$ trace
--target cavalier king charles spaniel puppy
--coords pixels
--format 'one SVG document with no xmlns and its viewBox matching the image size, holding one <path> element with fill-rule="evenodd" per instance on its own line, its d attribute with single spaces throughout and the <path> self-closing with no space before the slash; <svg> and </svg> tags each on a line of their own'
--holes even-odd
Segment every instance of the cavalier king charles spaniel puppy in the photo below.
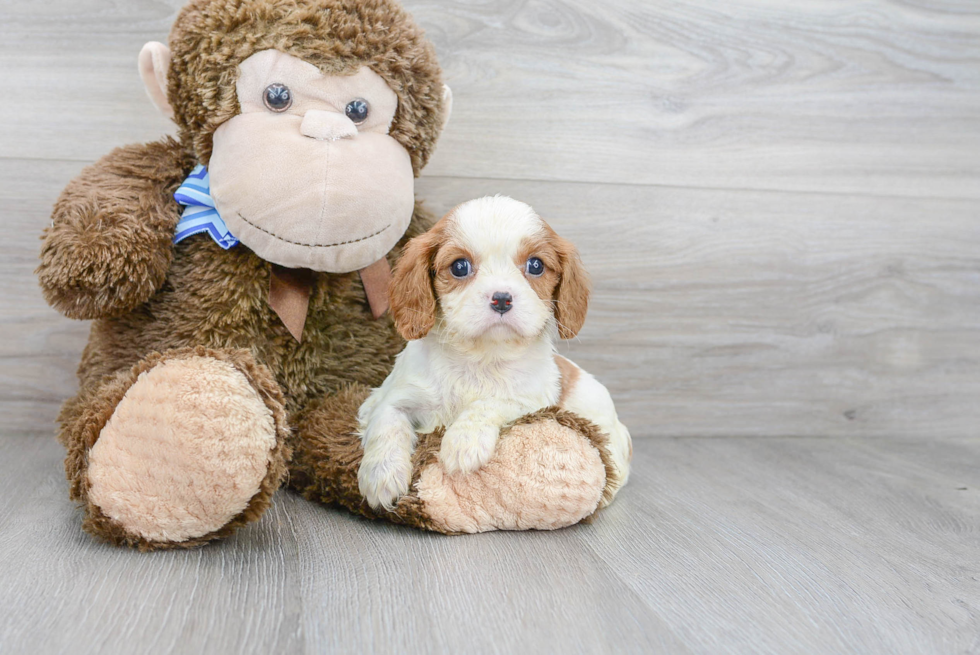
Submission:
<svg viewBox="0 0 980 655">
<path fill-rule="evenodd" d="M 527 204 L 497 195 L 473 200 L 456 207 L 430 230 L 409 242 L 393 273 L 389 300 L 396 328 L 409 342 L 381 387 L 375 389 L 359 410 L 359 426 L 364 454 L 358 473 L 359 489 L 371 507 L 390 509 L 410 488 L 416 434 L 445 427 L 439 458 L 448 474 L 473 472 L 492 457 L 501 428 L 529 413 L 555 404 L 593 422 L 609 436 L 617 487 L 626 482 L 631 452 L 629 431 L 618 420 L 609 392 L 591 376 L 555 353 L 556 338 L 572 339 L 584 324 L 589 296 L 589 281 L 574 245 L 557 235 Z"/>
</svg>

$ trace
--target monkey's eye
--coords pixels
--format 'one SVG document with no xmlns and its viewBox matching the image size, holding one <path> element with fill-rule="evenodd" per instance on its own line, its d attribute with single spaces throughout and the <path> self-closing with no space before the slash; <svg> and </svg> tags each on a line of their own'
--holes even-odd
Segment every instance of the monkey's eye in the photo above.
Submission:
<svg viewBox="0 0 980 655">
<path fill-rule="evenodd" d="M 459 279 L 467 277 L 471 273 L 472 267 L 468 259 L 462 258 L 454 261 L 450 266 L 450 271 L 453 276 Z"/>
<path fill-rule="evenodd" d="M 359 98 L 348 103 L 345 108 L 345 114 L 350 120 L 356 124 L 362 123 L 368 118 L 370 111 L 370 106 L 366 100 Z"/>
<path fill-rule="evenodd" d="M 267 86 L 263 94 L 263 98 L 265 106 L 272 111 L 278 113 L 286 111 L 292 104 L 293 100 L 289 88 L 281 83 L 275 83 Z"/>
<path fill-rule="evenodd" d="M 545 267 L 541 259 L 536 257 L 532 257 L 527 260 L 525 267 L 525 270 L 528 275 L 535 277 L 539 277 L 544 273 Z"/>
</svg>

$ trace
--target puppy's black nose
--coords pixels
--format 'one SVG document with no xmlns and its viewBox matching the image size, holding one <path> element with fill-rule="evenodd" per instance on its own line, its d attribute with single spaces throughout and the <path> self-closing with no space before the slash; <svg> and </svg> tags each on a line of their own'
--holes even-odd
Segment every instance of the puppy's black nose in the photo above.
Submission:
<svg viewBox="0 0 980 655">
<path fill-rule="evenodd" d="M 493 310 L 503 314 L 510 310 L 512 306 L 513 299 L 510 293 L 502 292 L 495 292 L 492 296 L 491 306 Z"/>
</svg>

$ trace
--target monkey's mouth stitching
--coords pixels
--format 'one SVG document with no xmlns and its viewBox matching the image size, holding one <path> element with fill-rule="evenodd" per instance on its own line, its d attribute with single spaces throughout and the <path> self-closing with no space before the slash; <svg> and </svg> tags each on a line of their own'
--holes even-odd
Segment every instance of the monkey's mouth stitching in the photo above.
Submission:
<svg viewBox="0 0 980 655">
<path fill-rule="evenodd" d="M 372 234 L 355 239 L 329 244 L 318 244 L 304 243 L 284 238 L 251 222 L 238 211 L 237 216 L 254 228 L 269 235 L 278 240 L 294 245 L 317 248 L 326 248 L 347 245 L 364 241 L 377 236 L 381 234 L 391 227 L 390 223 L 376 232 Z"/>
</svg>

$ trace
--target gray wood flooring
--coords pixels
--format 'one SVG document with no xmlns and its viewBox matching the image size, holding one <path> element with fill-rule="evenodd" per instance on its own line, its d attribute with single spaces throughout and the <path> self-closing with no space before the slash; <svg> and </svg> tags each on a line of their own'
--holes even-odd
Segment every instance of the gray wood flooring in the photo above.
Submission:
<svg viewBox="0 0 980 655">
<path fill-rule="evenodd" d="M 52 423 L 59 404 L 75 390 L 74 372 L 88 329 L 47 309 L 33 279 L 39 235 L 58 191 L 85 165 L 119 144 L 156 139 L 170 129 L 142 92 L 134 60 L 145 40 L 164 40 L 181 0 L 0 0 L 0 298 L 0 653 L 238 653 L 349 652 L 980 653 L 980 4 L 971 0 L 780 1 L 490 0 L 405 2 L 434 41 L 456 98 L 453 120 L 417 189 L 437 212 L 484 193 L 504 193 L 529 202 L 579 246 L 597 288 L 586 329 L 566 350 L 607 384 L 637 441 L 633 478 L 617 500 L 595 523 L 562 531 L 448 538 L 370 522 L 281 493 L 266 518 L 225 543 L 194 552 L 143 555 L 97 544 L 79 531 L 80 516 L 69 503 Z"/>
<path fill-rule="evenodd" d="M 197 551 L 144 554 L 96 544 L 79 531 L 79 517 L 65 500 L 58 446 L 49 439 L 25 436 L 0 439 L 0 476 L 7 497 L 0 510 L 0 650 L 6 653 L 69 652 L 73 653 L 526 652 L 585 653 L 972 653 L 980 650 L 980 529 L 980 445 L 974 441 L 870 440 L 797 438 L 647 439 L 636 443 L 634 476 L 617 501 L 593 523 L 553 533 L 499 533 L 449 538 L 361 519 L 281 493 L 267 517 L 226 542 Z"/>
</svg>

